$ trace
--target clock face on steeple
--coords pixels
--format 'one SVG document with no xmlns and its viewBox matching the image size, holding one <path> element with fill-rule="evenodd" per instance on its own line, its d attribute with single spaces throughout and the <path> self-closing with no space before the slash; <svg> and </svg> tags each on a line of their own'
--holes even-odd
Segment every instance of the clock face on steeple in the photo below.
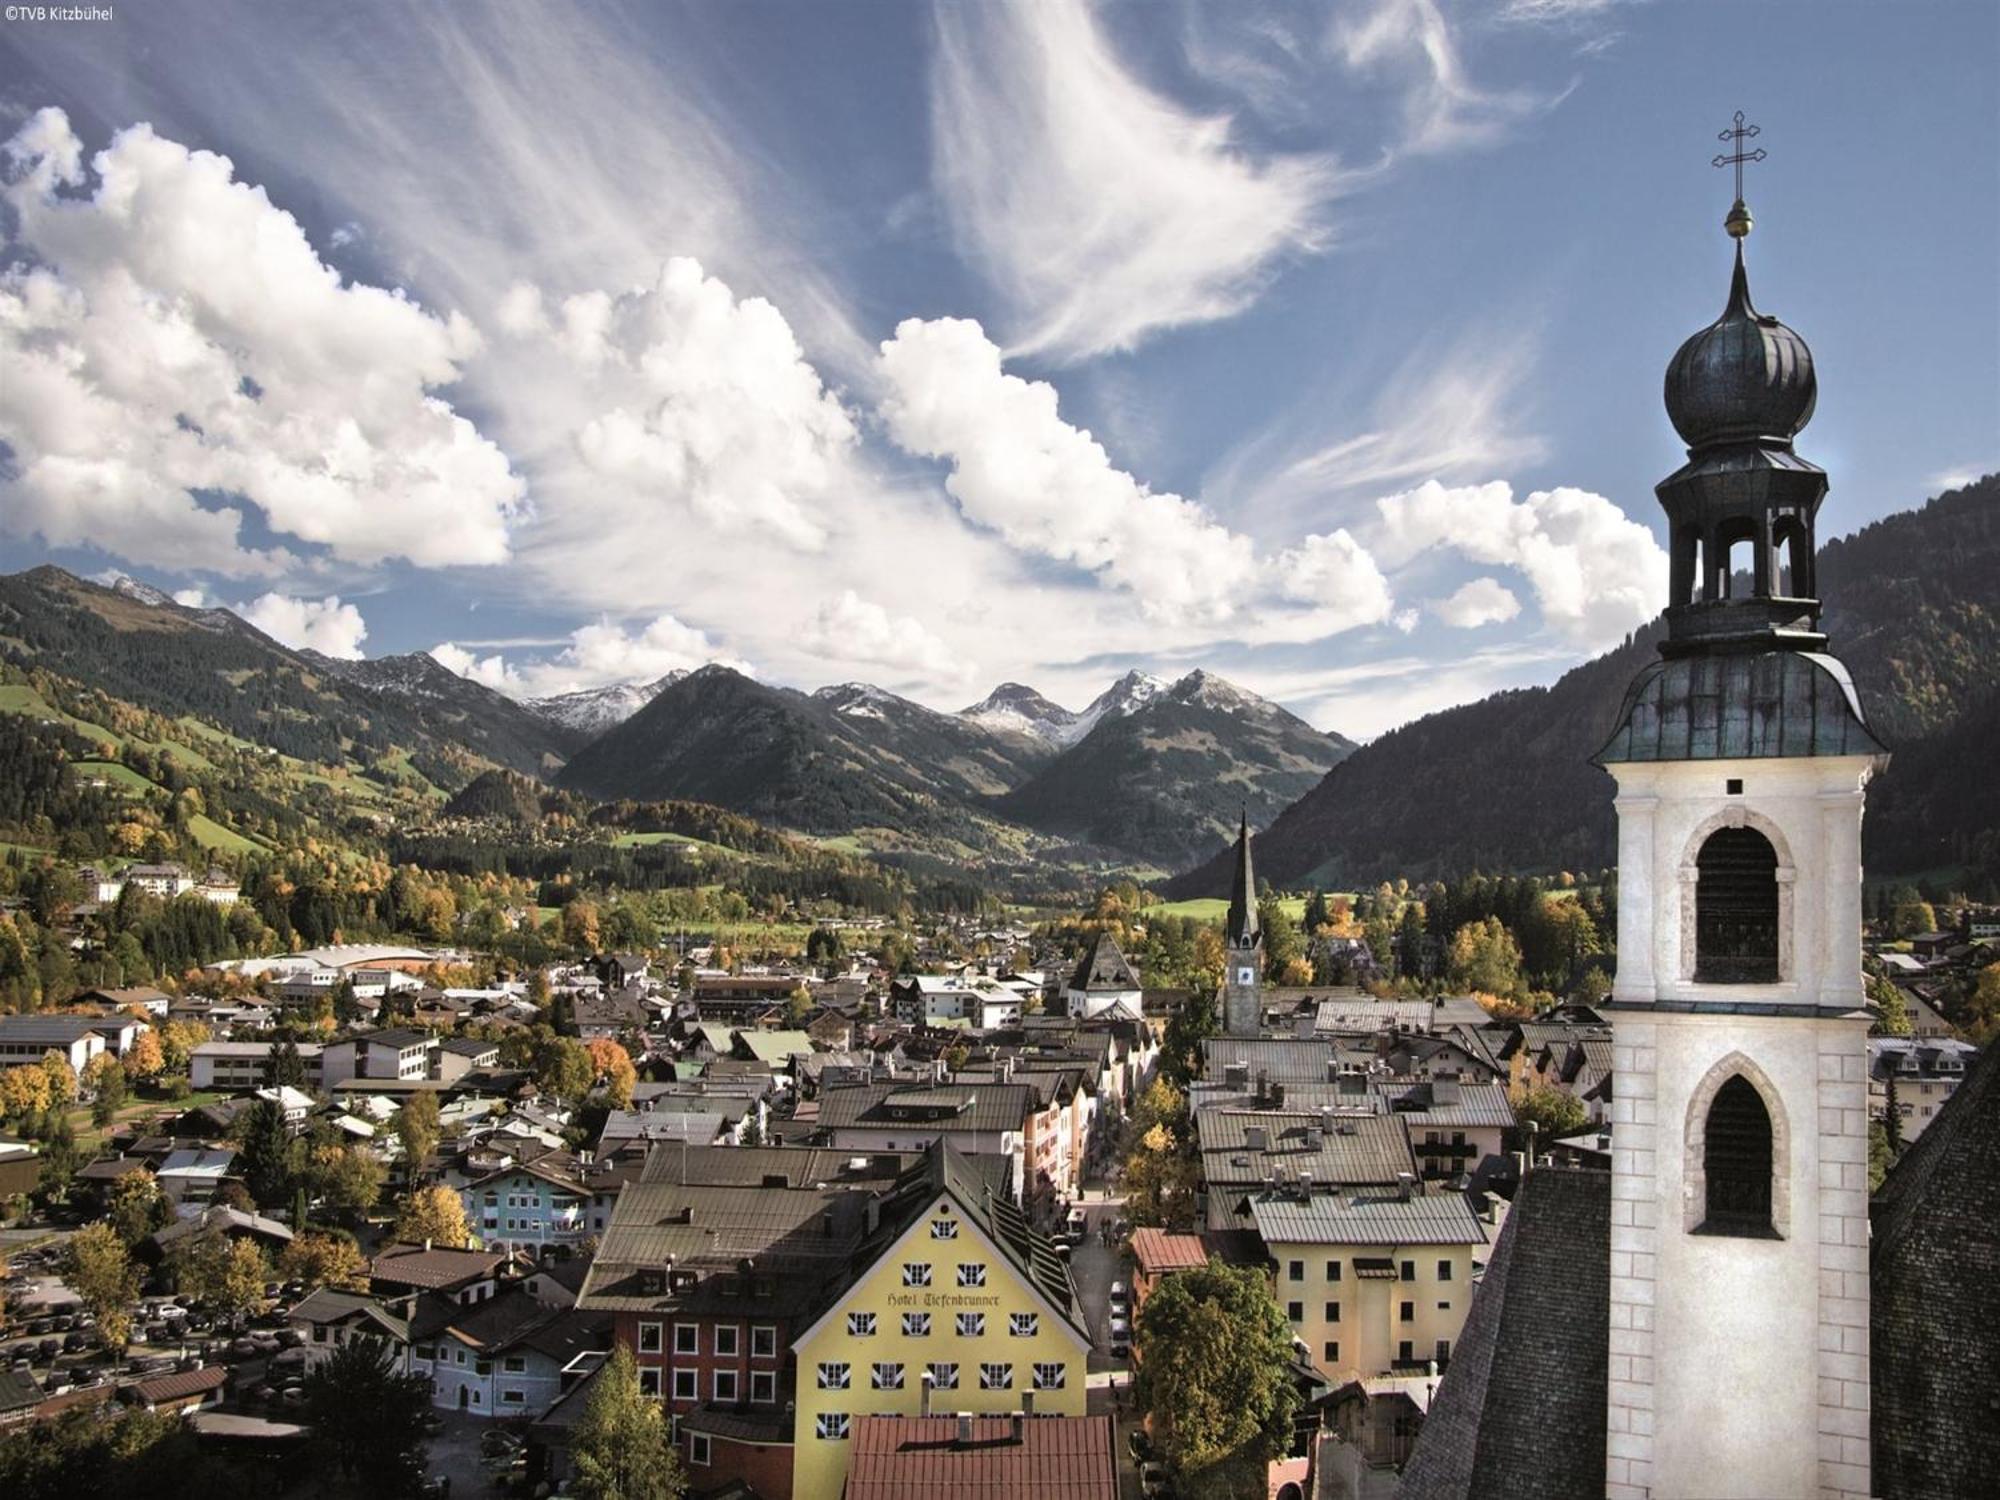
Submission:
<svg viewBox="0 0 2000 1500">
<path fill-rule="evenodd" d="M 1255 982 L 1255 969 L 1250 967 L 1239 967 L 1236 972 L 1236 982 L 1240 985 L 1248 985 Z"/>
</svg>

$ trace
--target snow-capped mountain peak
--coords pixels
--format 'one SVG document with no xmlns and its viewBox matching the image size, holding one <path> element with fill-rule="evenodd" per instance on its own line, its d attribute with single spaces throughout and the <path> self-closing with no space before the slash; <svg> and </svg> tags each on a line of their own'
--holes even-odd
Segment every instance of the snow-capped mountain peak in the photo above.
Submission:
<svg viewBox="0 0 2000 1500">
<path fill-rule="evenodd" d="M 546 719 L 588 733 L 599 733 L 625 721 L 647 705 L 664 689 L 688 675 L 684 669 L 677 669 L 649 683 L 619 683 L 524 701 L 524 707 Z"/>
<path fill-rule="evenodd" d="M 884 718 L 884 708 L 893 707 L 899 700 L 892 694 L 866 683 L 850 682 L 819 688 L 812 693 L 812 697 L 829 705 L 836 713 L 855 718 Z"/>
<path fill-rule="evenodd" d="M 1009 682 L 1000 685 L 982 701 L 960 711 L 959 717 L 990 732 L 1024 735 L 1054 746 L 1061 746 L 1073 742 L 1069 732 L 1079 717 L 1073 712 L 1055 703 L 1024 684 Z"/>
</svg>

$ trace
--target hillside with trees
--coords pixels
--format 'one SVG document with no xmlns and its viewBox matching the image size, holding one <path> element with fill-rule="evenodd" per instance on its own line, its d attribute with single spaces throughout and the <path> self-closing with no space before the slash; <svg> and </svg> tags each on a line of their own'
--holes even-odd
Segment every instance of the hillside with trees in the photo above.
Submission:
<svg viewBox="0 0 2000 1500">
<path fill-rule="evenodd" d="M 1550 687 L 1511 691 L 1422 718 L 1380 737 L 1344 761 L 1265 829 L 1256 846 L 1259 870 L 1279 883 L 1345 887 L 1388 878 L 1486 870 L 1549 872 L 1601 868 L 1616 857 L 1611 777 L 1589 762 L 1612 728 L 1631 678 L 1654 654 L 1663 627 L 1657 621 L 1608 653 L 1572 670 Z M 1830 647 L 1851 669 L 1872 723 L 1894 752 L 1890 767 L 1871 787 L 1865 851 L 1872 875 L 1913 874 L 1943 865 L 1965 866 L 1975 893 L 2000 894 L 1991 769 L 2000 680 L 2000 476 L 1992 476 L 1822 547 L 1819 570 Z M 1169 890 L 1176 898 L 1220 894 L 1228 888 L 1227 860 L 1219 857 L 1175 879 Z"/>
</svg>

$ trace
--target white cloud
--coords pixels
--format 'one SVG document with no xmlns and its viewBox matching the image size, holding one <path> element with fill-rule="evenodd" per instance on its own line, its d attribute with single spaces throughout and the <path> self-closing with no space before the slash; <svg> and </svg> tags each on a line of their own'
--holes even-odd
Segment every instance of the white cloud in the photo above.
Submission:
<svg viewBox="0 0 2000 1500">
<path fill-rule="evenodd" d="M 1227 317 L 1248 304 L 1283 258 L 1320 249 L 1328 234 L 1320 212 L 1342 182 L 1330 158 L 1306 155 L 1254 155 L 1233 138 L 1230 119 L 1190 114 L 1137 79 L 1119 61 L 1084 0 L 1049 0 L 1039 4 L 938 5 L 932 86 L 936 180 L 961 244 L 991 274 L 1013 309 L 1013 349 L 1073 359 L 1133 346 L 1158 329 Z"/>
<path fill-rule="evenodd" d="M 1655 616 L 1666 602 L 1668 559 L 1651 534 L 1605 497 L 1569 487 L 1535 492 L 1519 503 L 1505 481 L 1449 489 L 1431 480 L 1413 490 L 1377 500 L 1381 522 L 1377 550 L 1393 567 L 1432 547 L 1445 546 L 1476 562 L 1516 567 L 1532 586 L 1545 624 L 1576 645 L 1603 646 Z"/>
<path fill-rule="evenodd" d="M 1060 419 L 1055 387 L 1002 372 L 1000 352 L 975 321 L 907 319 L 881 347 L 882 414 L 892 439 L 907 451 L 951 462 L 946 486 L 971 521 L 995 530 L 1012 545 L 1086 569 L 1134 595 L 1148 613 L 1167 619 L 1226 619 L 1252 583 L 1255 567 L 1249 541 L 1219 525 L 1202 507 L 1172 493 L 1154 492 L 1117 467 L 1089 433 Z"/>
<path fill-rule="evenodd" d="M 174 591 L 172 597 L 175 603 L 187 608 L 202 609 L 210 607 L 212 600 L 205 588 L 198 586 Z"/>
<path fill-rule="evenodd" d="M 353 604 L 343 603 L 337 595 L 321 599 L 297 598 L 269 591 L 246 604 L 235 607 L 235 614 L 282 644 L 295 649 L 310 649 L 330 657 L 360 660 L 367 629 L 361 613 Z"/>
<path fill-rule="evenodd" d="M 1520 603 L 1514 593 L 1498 580 L 1488 575 L 1468 581 L 1447 598 L 1430 602 L 1430 611 L 1449 626 L 1467 629 L 1508 621 L 1519 615 Z"/>
<path fill-rule="evenodd" d="M 913 617 L 891 615 L 885 608 L 848 589 L 822 605 L 802 640 L 807 649 L 834 661 L 865 663 L 941 683 L 968 680 L 973 669 L 959 660 L 944 642 Z"/>
<path fill-rule="evenodd" d="M 513 697 L 543 697 L 584 689 L 629 683 L 649 683 L 675 670 L 691 670 L 716 660 L 748 672 L 748 665 L 722 653 L 706 633 L 664 613 L 636 630 L 603 619 L 572 631 L 568 644 L 553 657 L 514 663 L 498 652 L 483 657 L 450 641 L 438 644 L 428 653 L 453 672 Z"/>
<path fill-rule="evenodd" d="M 1310 535 L 1272 560 L 1269 566 L 1276 592 L 1284 599 L 1309 607 L 1302 612 L 1264 611 L 1249 636 L 1252 640 L 1306 642 L 1393 619 L 1394 601 L 1390 585 L 1374 558 L 1344 527 L 1328 534 Z"/>
<path fill-rule="evenodd" d="M 1413 153 L 1437 152 L 1489 144 L 1520 120 L 1553 102 L 1525 92 L 1489 90 L 1475 83 L 1467 73 L 1455 31 L 1436 0 L 1376 0 L 1373 5 L 1343 12 L 1332 28 L 1331 39 L 1336 55 L 1356 74 L 1387 79 L 1401 91 L 1402 151 Z"/>
<path fill-rule="evenodd" d="M 92 545 L 157 566 L 246 575 L 279 572 L 293 560 L 286 550 L 243 546 L 240 511 L 216 501 L 239 497 L 256 508 L 270 531 L 363 564 L 400 556 L 421 565 L 492 564 L 508 557 L 508 527 L 523 506 L 523 487 L 504 454 L 432 392 L 456 380 L 479 341 L 469 323 L 429 313 L 399 292 L 344 283 L 317 255 L 297 223 L 255 187 L 235 181 L 228 158 L 184 148 L 140 124 L 120 132 L 85 172 L 81 144 L 60 110 L 43 109 L 5 147 L 13 172 L 3 196 L 18 220 L 10 250 L 23 259 L 0 277 L 0 348 L 11 368 L 0 388 L 0 436 L 13 450 L 18 473 L 6 486 L 8 527 L 58 546 Z"/>
<path fill-rule="evenodd" d="M 725 534 L 761 533 L 802 549 L 817 550 L 827 538 L 822 506 L 848 475 L 857 434 L 850 417 L 804 356 L 783 315 L 763 298 L 739 299 L 691 258 L 668 260 L 650 287 L 614 297 L 599 290 L 571 295 L 550 311 L 538 289 L 517 283 L 503 297 L 496 320 L 515 342 L 500 352 L 518 374 L 512 410 L 542 465 L 567 464 L 580 506 L 559 518 L 562 527 L 617 528 L 626 518 L 694 513 Z M 558 387 L 545 380 L 552 365 L 562 371 Z"/>
</svg>

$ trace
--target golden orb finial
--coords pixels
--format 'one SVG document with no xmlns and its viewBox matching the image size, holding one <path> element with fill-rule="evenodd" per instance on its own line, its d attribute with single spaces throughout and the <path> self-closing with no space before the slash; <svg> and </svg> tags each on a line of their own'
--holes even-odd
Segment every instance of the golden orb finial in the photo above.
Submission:
<svg viewBox="0 0 2000 1500">
<path fill-rule="evenodd" d="M 1725 231 L 1732 238 L 1740 240 L 1748 236 L 1754 226 L 1754 220 L 1743 199 L 1739 197 L 1735 201 L 1724 222 Z"/>
</svg>

